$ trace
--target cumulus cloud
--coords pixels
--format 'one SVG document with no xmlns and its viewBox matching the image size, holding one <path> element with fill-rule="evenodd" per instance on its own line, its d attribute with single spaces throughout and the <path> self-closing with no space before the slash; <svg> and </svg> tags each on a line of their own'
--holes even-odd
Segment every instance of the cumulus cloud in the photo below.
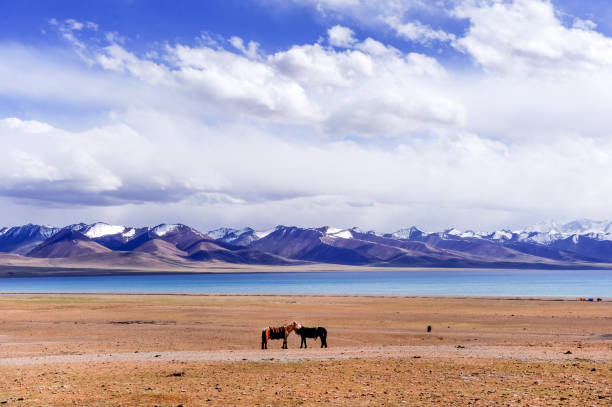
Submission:
<svg viewBox="0 0 612 407">
<path fill-rule="evenodd" d="M 354 31 L 347 27 L 336 25 L 328 30 L 329 42 L 332 46 L 348 48 L 352 45 L 357 42 L 354 36 Z"/>
<path fill-rule="evenodd" d="M 242 40 L 234 36 L 228 42 L 241 53 L 232 52 L 216 44 L 195 46 L 181 44 L 169 45 L 155 54 L 155 59 L 135 55 L 120 44 L 114 43 L 91 50 L 85 59 L 94 61 L 106 70 L 128 75 L 142 82 L 170 92 L 178 92 L 192 98 L 194 103 L 208 103 L 212 109 L 222 107 L 227 110 L 290 125 L 307 123 L 316 128 L 319 133 L 331 137 L 384 137 L 406 135 L 416 129 L 426 131 L 442 125 L 460 125 L 466 115 L 460 104 L 440 87 L 428 86 L 429 82 L 445 77 L 445 69 L 433 58 L 417 53 L 404 54 L 370 38 L 359 43 L 348 28 L 337 26 L 330 28 L 330 43 L 343 44 L 341 49 L 328 48 L 318 43 L 299 45 L 271 54 L 257 53 L 257 46 L 252 43 L 246 49 Z"/>
<path fill-rule="evenodd" d="M 540 74 L 555 78 L 578 72 L 597 72 L 602 69 L 609 70 L 612 66 L 612 39 L 594 30 L 595 26 L 590 22 L 578 19 L 571 28 L 565 27 L 557 16 L 553 4 L 548 0 L 515 0 L 511 2 L 502 2 L 493 0 L 481 1 L 467 0 L 455 9 L 455 15 L 460 18 L 470 19 L 470 27 L 466 35 L 457 40 L 457 46 L 474 58 L 475 62 L 487 70 L 491 71 L 529 75 Z"/>
<path fill-rule="evenodd" d="M 240 51 L 246 56 L 251 59 L 258 59 L 258 51 L 259 45 L 257 42 L 251 41 L 245 47 L 244 41 L 240 37 L 234 36 L 229 39 L 230 44 Z"/>
<path fill-rule="evenodd" d="M 248 39 L 236 38 L 166 44 L 139 52 L 117 36 L 87 26 L 70 29 L 67 21 L 51 23 L 81 57 L 66 58 L 64 53 L 0 43 L 0 78 L 0 96 L 28 101 L 28 113 L 0 116 L 0 139 L 4 154 L 0 164 L 0 201 L 8 214 L 29 221 L 68 223 L 81 220 L 144 224 L 162 221 L 182 221 L 205 229 L 222 225 L 267 227 L 273 224 L 360 226 L 385 231 L 413 223 L 432 230 L 450 226 L 487 228 L 516 227 L 544 218 L 608 217 L 612 186 L 603 174 L 612 172 L 611 102 L 605 93 L 612 81 L 606 58 L 608 39 L 586 20 L 563 25 L 550 2 L 535 0 L 461 2 L 454 13 L 470 23 L 464 37 L 434 39 L 451 43 L 473 58 L 478 69 L 464 70 L 440 63 L 435 54 L 404 52 L 374 38 L 358 38 L 349 24 L 330 24 L 328 40 L 295 45 L 268 54 Z M 360 1 L 320 1 L 318 6 L 346 10 Z M 431 26 L 423 28 L 410 41 L 425 41 Z M 35 211 L 19 209 L 24 203 L 37 206 Z M 534 36 L 531 42 L 519 30 Z"/>
</svg>

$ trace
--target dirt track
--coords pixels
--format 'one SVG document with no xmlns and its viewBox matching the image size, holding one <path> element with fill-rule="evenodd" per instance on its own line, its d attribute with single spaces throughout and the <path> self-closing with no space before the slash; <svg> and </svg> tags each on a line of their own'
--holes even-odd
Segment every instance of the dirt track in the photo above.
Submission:
<svg viewBox="0 0 612 407">
<path fill-rule="evenodd" d="M 40 356 L 5 358 L 0 359 L 0 367 L 34 365 L 76 363 L 145 362 L 237 362 L 241 361 L 260 362 L 295 362 L 311 360 L 318 361 L 340 360 L 356 358 L 363 359 L 404 358 L 489 359 L 499 359 L 529 361 L 566 361 L 579 360 L 600 363 L 612 362 L 612 351 L 603 349 L 583 351 L 579 349 L 569 353 L 562 346 L 548 347 L 486 346 L 454 347 L 446 345 L 430 346 L 378 346 L 323 349 L 317 348 L 301 349 L 237 350 L 150 352 Z"/>
</svg>

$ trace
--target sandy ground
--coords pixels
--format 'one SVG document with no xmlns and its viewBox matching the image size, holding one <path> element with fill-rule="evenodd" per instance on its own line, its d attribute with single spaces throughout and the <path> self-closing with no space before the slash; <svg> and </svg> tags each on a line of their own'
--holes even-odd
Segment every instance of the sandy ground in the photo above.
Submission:
<svg viewBox="0 0 612 407">
<path fill-rule="evenodd" d="M 0 295 L 0 401 L 8 405 L 162 405 L 296 405 L 300 404 L 389 405 L 563 405 L 609 406 L 612 402 L 612 302 L 588 303 L 574 301 L 519 299 L 370 297 L 343 296 L 83 295 Z M 280 350 L 281 342 L 272 340 L 267 351 L 260 350 L 261 327 L 296 320 L 308 326 L 325 326 L 328 330 L 329 349 L 319 349 L 319 343 L 309 339 L 309 349 L 299 349 L 298 337 L 290 335 L 289 350 Z M 432 326 L 432 333 L 426 333 L 427 324 Z"/>
</svg>

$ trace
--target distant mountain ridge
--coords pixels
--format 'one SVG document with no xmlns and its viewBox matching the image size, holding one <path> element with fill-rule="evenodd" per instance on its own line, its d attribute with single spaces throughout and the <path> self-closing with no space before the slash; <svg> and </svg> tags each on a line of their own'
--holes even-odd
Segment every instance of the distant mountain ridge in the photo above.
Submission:
<svg viewBox="0 0 612 407">
<path fill-rule="evenodd" d="M 0 227 L 0 257 L 5 253 L 32 258 L 65 259 L 87 262 L 130 264 L 131 260 L 141 265 L 170 265 L 174 267 L 189 267 L 205 262 L 243 264 L 284 265 L 316 263 L 369 266 L 406 267 L 495 267 L 503 268 L 562 267 L 612 267 L 612 221 L 596 221 L 580 219 L 566 223 L 542 222 L 522 230 L 499 230 L 491 232 L 463 231 L 451 228 L 438 232 L 425 232 L 414 226 L 387 233 L 364 231 L 356 227 L 345 229 L 327 227 L 306 228 L 280 225 L 264 231 L 257 231 L 249 227 L 241 229 L 221 228 L 204 233 L 183 224 L 164 224 L 141 227 L 108 224 L 101 222 L 91 224 L 77 223 L 63 228 L 31 224 L 13 227 Z"/>
</svg>

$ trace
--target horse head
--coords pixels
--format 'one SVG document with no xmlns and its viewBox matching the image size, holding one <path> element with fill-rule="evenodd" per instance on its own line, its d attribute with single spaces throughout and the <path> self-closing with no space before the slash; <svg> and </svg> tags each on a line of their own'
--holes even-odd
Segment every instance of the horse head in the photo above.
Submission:
<svg viewBox="0 0 612 407">
<path fill-rule="evenodd" d="M 293 329 L 291 330 L 296 330 L 302 327 L 302 325 L 295 321 L 293 321 L 290 325 L 290 327 Z"/>
</svg>

